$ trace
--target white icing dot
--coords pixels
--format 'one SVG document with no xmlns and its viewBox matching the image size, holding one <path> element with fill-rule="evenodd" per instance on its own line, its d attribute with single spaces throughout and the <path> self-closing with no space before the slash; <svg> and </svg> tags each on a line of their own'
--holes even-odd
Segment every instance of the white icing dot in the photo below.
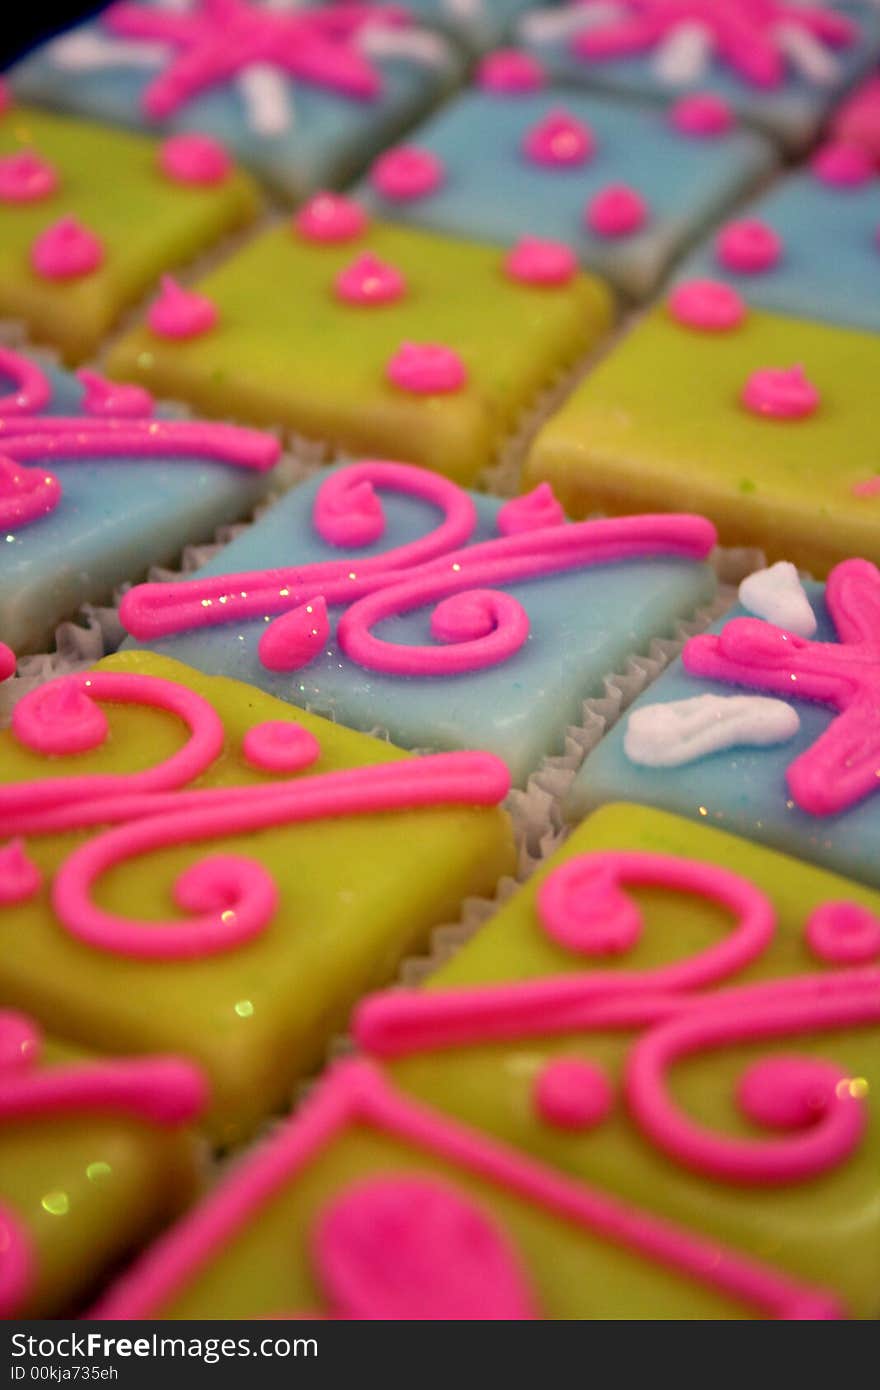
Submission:
<svg viewBox="0 0 880 1390">
<path fill-rule="evenodd" d="M 739 587 L 739 601 L 749 612 L 801 637 L 810 638 L 815 634 L 817 626 L 816 618 L 795 566 L 789 562 L 780 561 L 766 569 L 757 571 L 743 580 Z"/>
</svg>

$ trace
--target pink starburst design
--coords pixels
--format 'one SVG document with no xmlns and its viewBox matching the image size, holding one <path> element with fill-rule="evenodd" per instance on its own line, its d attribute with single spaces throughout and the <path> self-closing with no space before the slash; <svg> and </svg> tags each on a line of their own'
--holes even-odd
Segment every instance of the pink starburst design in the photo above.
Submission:
<svg viewBox="0 0 880 1390">
<path fill-rule="evenodd" d="M 600 18 L 591 23 L 590 10 L 608 11 L 604 0 L 580 0 L 587 27 L 572 38 L 572 50 L 580 57 L 592 61 L 626 58 L 654 50 L 691 25 L 703 32 L 718 58 L 749 83 L 760 88 L 774 88 L 784 81 L 787 55 L 797 58 L 797 51 L 815 53 L 823 47 L 837 49 L 850 45 L 858 36 L 858 27 L 847 17 L 820 7 L 788 3 L 783 0 L 613 0 L 613 11 L 620 11 L 620 18 Z"/>
<path fill-rule="evenodd" d="M 207 88 L 233 81 L 247 68 L 257 64 L 279 70 L 285 76 L 327 88 L 351 98 L 372 99 L 382 92 L 382 75 L 361 51 L 355 40 L 366 26 L 378 22 L 400 26 L 407 22 L 404 12 L 393 6 L 378 6 L 346 0 L 322 10 L 280 12 L 242 0 L 199 0 L 192 13 L 162 11 L 125 0 L 110 7 L 103 18 L 104 26 L 121 39 L 167 44 L 172 51 L 167 65 L 147 87 L 142 101 L 146 114 L 155 119 L 166 119 Z"/>
<path fill-rule="evenodd" d="M 791 763 L 786 776 L 793 800 L 806 812 L 817 816 L 841 813 L 880 788 L 880 571 L 868 561 L 853 558 L 837 565 L 828 578 L 824 597 L 839 637 L 839 643 L 807 640 L 758 619 L 738 618 L 728 623 L 720 634 L 692 637 L 683 651 L 684 666 L 692 674 L 829 705 L 840 712 L 815 743 Z"/>
</svg>

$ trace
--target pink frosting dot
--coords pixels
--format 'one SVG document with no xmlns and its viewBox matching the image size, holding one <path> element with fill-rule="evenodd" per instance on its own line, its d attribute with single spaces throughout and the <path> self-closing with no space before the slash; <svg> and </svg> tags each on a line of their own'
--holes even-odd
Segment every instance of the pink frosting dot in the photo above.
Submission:
<svg viewBox="0 0 880 1390">
<path fill-rule="evenodd" d="M 211 136 L 195 133 L 184 133 L 172 136 L 164 141 L 159 152 L 159 162 L 162 172 L 175 182 L 187 185 L 216 185 L 225 180 L 232 170 L 232 161 L 223 144 Z"/>
<path fill-rule="evenodd" d="M 591 231 L 604 238 L 617 238 L 631 235 L 645 225 L 648 219 L 648 209 L 645 200 L 637 191 L 626 185 L 620 184 L 607 186 L 592 198 L 587 207 L 585 217 L 586 224 Z"/>
<path fill-rule="evenodd" d="M 17 663 L 14 652 L 4 643 L 0 642 L 0 682 L 4 681 L 10 678 L 14 675 Z"/>
<path fill-rule="evenodd" d="M 104 261 L 104 248 L 101 239 L 71 216 L 65 216 L 41 233 L 32 243 L 30 259 L 33 269 L 44 278 L 54 280 L 74 279 L 93 273 Z"/>
<path fill-rule="evenodd" d="M 818 1121 L 835 1102 L 837 1089 L 842 1073 L 834 1066 L 806 1057 L 782 1056 L 760 1060 L 747 1069 L 738 1089 L 737 1099 L 742 1112 L 755 1123 L 777 1130 L 794 1130 L 810 1127 Z"/>
<path fill-rule="evenodd" d="M 16 706 L 13 713 L 12 730 L 18 742 L 28 748 L 45 756 L 65 756 L 93 750 L 105 742 L 109 734 L 109 725 L 105 714 L 96 701 L 90 699 L 75 676 L 64 676 L 38 688 Z"/>
<path fill-rule="evenodd" d="M 151 394 L 143 387 L 110 381 L 89 369 L 81 369 L 75 374 L 85 389 L 81 408 L 89 415 L 120 418 L 147 418 L 153 414 L 154 404 Z"/>
<path fill-rule="evenodd" d="M 373 186 L 383 197 L 395 201 L 417 200 L 430 194 L 440 187 L 445 177 L 445 169 L 441 160 L 432 152 L 412 146 L 400 146 L 385 153 L 374 164 L 370 172 L 370 180 Z"/>
<path fill-rule="evenodd" d="M 467 372 L 461 357 L 451 349 L 439 344 L 404 342 L 387 365 L 387 375 L 390 381 L 399 388 L 415 394 L 426 395 L 451 393 L 462 388 L 467 380 Z"/>
<path fill-rule="evenodd" d="M 831 964 L 846 966 L 863 965 L 880 958 L 880 918 L 863 905 L 848 901 L 825 902 L 811 913 L 805 928 L 806 940 L 813 954 L 820 959 Z"/>
<path fill-rule="evenodd" d="M 526 133 L 523 143 L 524 154 L 532 161 L 546 167 L 566 168 L 581 165 L 590 159 L 595 151 L 595 140 L 590 128 L 561 108 L 549 113 Z"/>
<path fill-rule="evenodd" d="M 360 237 L 366 229 L 369 220 L 365 211 L 355 200 L 328 192 L 319 192 L 306 203 L 293 220 L 295 229 L 305 239 L 316 242 L 335 243 L 350 241 Z"/>
<path fill-rule="evenodd" d="M 610 1112 L 613 1104 L 612 1087 L 605 1073 L 598 1065 L 573 1057 L 548 1060 L 537 1076 L 534 1089 L 534 1103 L 542 1119 L 558 1128 L 573 1131 L 582 1131 L 600 1125 Z"/>
<path fill-rule="evenodd" d="M 725 269 L 742 273 L 758 273 L 768 271 L 778 264 L 782 255 L 782 241 L 776 232 L 765 223 L 757 219 L 745 219 L 728 224 L 718 235 L 715 246 L 716 259 Z"/>
<path fill-rule="evenodd" d="M 526 284 L 553 286 L 561 285 L 569 282 L 577 272 L 577 259 L 570 247 L 562 243 L 528 236 L 522 238 L 506 256 L 504 262 L 505 273 L 512 279 Z"/>
<path fill-rule="evenodd" d="M 819 405 L 820 395 L 817 389 L 806 376 L 802 367 L 798 365 L 789 368 L 771 368 L 759 369 L 750 376 L 743 390 L 742 401 L 752 413 L 768 418 L 783 420 L 799 419 L 812 415 Z"/>
<path fill-rule="evenodd" d="M 501 95 L 523 94 L 538 91 L 545 85 L 546 77 L 543 67 L 537 59 L 527 53 L 513 49 L 502 49 L 486 55 L 478 67 L 477 82 L 484 90 Z"/>
<path fill-rule="evenodd" d="M 699 138 L 713 138 L 728 132 L 734 124 L 734 117 L 728 102 L 713 93 L 696 93 L 680 98 L 673 106 L 670 113 L 670 121 L 674 128 L 683 134 Z"/>
<path fill-rule="evenodd" d="M 270 720 L 259 724 L 248 730 L 243 741 L 243 750 L 245 758 L 249 764 L 259 770 L 282 773 L 290 773 L 302 770 L 315 762 L 320 755 L 320 744 L 313 734 L 298 723 L 280 720 Z"/>
<path fill-rule="evenodd" d="M 42 200 L 52 195 L 58 187 L 58 175 L 53 165 L 32 150 L 24 150 L 17 153 L 0 158 L 0 201 L 7 203 L 27 203 Z"/>
<path fill-rule="evenodd" d="M 335 282 L 336 295 L 346 302 L 358 305 L 379 305 L 399 300 L 406 292 L 406 282 L 404 276 L 394 267 L 369 252 L 359 256 L 339 274 Z"/>
<path fill-rule="evenodd" d="M 171 276 L 163 276 L 161 282 L 160 294 L 150 307 L 147 317 L 149 328 L 158 336 L 171 339 L 191 339 L 202 335 L 214 328 L 218 321 L 218 311 L 215 304 L 207 297 L 184 289 Z"/>
<path fill-rule="evenodd" d="M 842 142 L 832 142 L 821 147 L 812 158 L 810 166 L 812 173 L 823 182 L 841 188 L 853 188 L 863 185 L 874 177 L 874 168 L 868 152 L 853 144 Z"/>
<path fill-rule="evenodd" d="M 709 280 L 694 280 L 679 284 L 669 296 L 668 307 L 673 318 L 682 325 L 699 330 L 713 332 L 723 332 L 739 326 L 743 321 L 747 312 L 744 301 L 735 289 L 723 283 Z"/>
<path fill-rule="evenodd" d="M 39 869 L 26 853 L 23 840 L 16 839 L 0 849 L 0 906 L 8 906 L 29 900 L 38 891 L 41 881 L 41 874 Z"/>
</svg>

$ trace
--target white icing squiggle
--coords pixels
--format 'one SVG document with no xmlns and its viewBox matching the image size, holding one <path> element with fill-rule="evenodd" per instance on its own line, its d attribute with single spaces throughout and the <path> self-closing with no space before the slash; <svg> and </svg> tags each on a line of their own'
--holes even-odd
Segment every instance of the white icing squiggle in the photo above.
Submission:
<svg viewBox="0 0 880 1390">
<path fill-rule="evenodd" d="M 445 68 L 449 61 L 451 52 L 450 46 L 441 35 L 420 28 L 398 28 L 367 24 L 361 31 L 357 40 L 359 48 L 371 58 L 403 58 L 428 67 Z"/>
<path fill-rule="evenodd" d="M 255 132 L 265 137 L 284 133 L 292 129 L 294 122 L 294 107 L 291 84 L 283 74 L 268 64 L 256 63 L 247 67 L 239 74 L 236 85 L 246 109 L 249 127 Z"/>
<path fill-rule="evenodd" d="M 782 23 L 774 28 L 773 35 L 779 47 L 799 74 L 816 85 L 831 85 L 840 78 L 840 66 L 834 55 L 808 31 L 798 25 Z"/>
<path fill-rule="evenodd" d="M 84 72 L 121 67 L 153 68 L 160 65 L 168 59 L 170 51 L 167 45 L 156 42 L 131 41 L 108 38 L 94 32 L 86 30 L 79 32 L 75 31 L 52 42 L 46 51 L 55 67 L 72 72 Z"/>
<path fill-rule="evenodd" d="M 782 561 L 750 575 L 739 585 L 739 602 L 752 614 L 798 636 L 809 638 L 815 634 L 817 626 L 816 618 L 795 566 L 789 562 Z"/>
<path fill-rule="evenodd" d="M 661 45 L 653 62 L 655 73 L 660 80 L 671 86 L 687 85 L 704 77 L 711 60 L 714 46 L 711 32 L 704 25 L 697 23 L 681 24 Z"/>
<path fill-rule="evenodd" d="M 624 750 L 628 758 L 639 765 L 658 768 L 683 766 L 709 754 L 736 746 L 767 746 L 787 741 L 797 733 L 800 723 L 796 710 L 784 701 L 765 697 L 744 695 L 726 696 L 706 694 L 694 698 L 663 704 L 652 704 L 636 710 L 629 717 L 624 742 Z"/>
<path fill-rule="evenodd" d="M 539 43 L 565 39 L 601 23 L 613 22 L 621 17 L 622 13 L 617 6 L 610 4 L 601 8 L 593 6 L 577 5 L 535 10 L 523 16 L 518 26 L 518 37 L 523 41 Z"/>
</svg>

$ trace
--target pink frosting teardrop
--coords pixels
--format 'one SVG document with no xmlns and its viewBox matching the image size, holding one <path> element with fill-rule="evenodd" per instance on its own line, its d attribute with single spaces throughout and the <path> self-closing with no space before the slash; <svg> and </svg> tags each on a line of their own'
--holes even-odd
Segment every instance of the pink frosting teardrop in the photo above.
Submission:
<svg viewBox="0 0 880 1390">
<path fill-rule="evenodd" d="M 215 328 L 219 317 L 216 305 L 208 298 L 195 292 L 184 289 L 170 276 L 162 276 L 160 293 L 148 311 L 147 320 L 150 330 L 158 336 L 171 339 L 191 339 L 202 335 Z"/>
<path fill-rule="evenodd" d="M 29 900 L 39 889 L 42 877 L 39 869 L 26 853 L 23 841 L 17 838 L 4 847 L 0 848 L 0 906 L 8 906 Z"/>
<path fill-rule="evenodd" d="M 332 244 L 354 240 L 361 236 L 368 226 L 368 218 L 366 212 L 355 200 L 328 192 L 319 192 L 306 203 L 294 219 L 294 228 L 304 239 L 315 242 Z"/>
<path fill-rule="evenodd" d="M 863 185 L 874 178 L 874 167 L 869 153 L 855 144 L 839 141 L 823 145 L 813 157 L 810 164 L 811 171 L 822 182 L 842 189 L 855 188 Z"/>
<path fill-rule="evenodd" d="M 521 239 L 505 258 L 504 269 L 509 278 L 522 283 L 532 285 L 558 286 L 569 282 L 577 272 L 577 259 L 571 248 L 563 243 L 527 236 Z"/>
<path fill-rule="evenodd" d="M 568 168 L 580 166 L 589 160 L 595 152 L 595 139 L 590 128 L 561 108 L 549 113 L 526 133 L 523 143 L 523 151 L 530 160 L 548 168 Z"/>
<path fill-rule="evenodd" d="M 537 1075 L 534 1091 L 534 1104 L 541 1118 L 557 1128 L 577 1132 L 596 1127 L 608 1116 L 613 1104 L 613 1092 L 607 1074 L 597 1065 L 572 1056 L 550 1059 Z"/>
<path fill-rule="evenodd" d="M 317 596 L 277 618 L 266 627 L 258 646 L 260 661 L 267 669 L 280 672 L 289 672 L 303 668 L 318 656 L 327 644 L 330 634 L 326 602 L 322 596 Z"/>
<path fill-rule="evenodd" d="M 485 91 L 500 95 L 516 95 L 538 91 L 545 85 L 546 77 L 543 67 L 537 59 L 527 53 L 513 49 L 502 49 L 488 54 L 478 66 L 476 83 Z"/>
<path fill-rule="evenodd" d="M 674 289 L 668 299 L 669 312 L 676 321 L 685 326 L 706 332 L 725 332 L 737 327 L 743 322 L 747 314 L 745 302 L 735 289 L 723 283 L 709 280 L 693 280 L 681 284 Z"/>
<path fill-rule="evenodd" d="M 85 388 L 81 409 L 87 414 L 98 417 L 125 418 L 149 418 L 155 409 L 153 397 L 145 388 L 135 385 L 117 383 L 106 379 L 90 369 L 81 369 L 75 374 Z"/>
<path fill-rule="evenodd" d="M 246 761 L 257 770 L 281 773 L 295 773 L 313 764 L 321 754 L 320 744 L 313 734 L 298 723 L 280 720 L 269 720 L 248 729 L 243 741 L 243 750 Z"/>
<path fill-rule="evenodd" d="M 385 153 L 373 165 L 370 174 L 370 183 L 383 197 L 395 201 L 410 201 L 419 199 L 433 193 L 444 182 L 445 168 L 441 160 L 432 152 L 412 146 L 401 146 Z"/>
<path fill-rule="evenodd" d="M 675 129 L 685 135 L 700 138 L 713 138 L 726 133 L 733 127 L 735 119 L 730 105 L 722 98 L 712 93 L 694 93 L 680 98 L 673 106 L 670 113 L 670 121 Z"/>
<path fill-rule="evenodd" d="M 648 221 L 648 207 L 644 198 L 634 189 L 624 184 L 609 186 L 597 193 L 590 201 L 586 210 L 585 223 L 592 232 L 605 238 L 618 238 L 628 236 L 641 229 Z"/>
<path fill-rule="evenodd" d="M 792 420 L 808 417 L 814 413 L 820 402 L 820 393 L 807 377 L 802 366 L 796 365 L 790 368 L 771 368 L 759 369 L 750 376 L 743 390 L 742 401 L 751 412 L 766 418 L 782 420 Z"/>
<path fill-rule="evenodd" d="M 783 246 L 781 239 L 771 227 L 757 219 L 745 219 L 728 224 L 718 235 L 715 244 L 716 260 L 726 269 L 741 273 L 760 273 L 768 271 L 778 264 L 782 256 Z"/>
<path fill-rule="evenodd" d="M 30 257 L 32 268 L 43 278 L 53 280 L 67 280 L 82 277 L 91 273 L 100 267 L 105 257 L 103 244 L 97 236 L 71 216 L 65 216 L 37 236 L 32 245 Z"/>
<path fill-rule="evenodd" d="M 174 182 L 185 185 L 214 186 L 224 181 L 232 171 L 232 161 L 224 145 L 214 137 L 196 133 L 182 133 L 170 137 L 164 141 L 159 152 L 159 164 L 162 172 Z"/>
<path fill-rule="evenodd" d="M 497 527 L 501 535 L 509 536 L 566 523 L 565 514 L 549 483 L 543 482 L 530 492 L 506 502 L 499 510 L 497 517 Z"/>
<path fill-rule="evenodd" d="M 398 300 L 406 294 L 406 282 L 404 276 L 394 267 L 370 253 L 364 253 L 358 257 L 336 277 L 335 288 L 338 297 L 348 303 L 365 306 L 387 304 Z"/>
<path fill-rule="evenodd" d="M 21 152 L 0 158 L 0 202 L 16 204 L 40 201 L 50 196 L 57 190 L 59 183 L 57 172 L 53 165 L 32 150 L 22 150 Z"/>
<path fill-rule="evenodd" d="M 451 349 L 439 344 L 404 342 L 388 363 L 387 374 L 390 381 L 399 388 L 415 394 L 445 394 L 459 390 L 466 384 L 467 370 L 460 356 Z"/>
</svg>

